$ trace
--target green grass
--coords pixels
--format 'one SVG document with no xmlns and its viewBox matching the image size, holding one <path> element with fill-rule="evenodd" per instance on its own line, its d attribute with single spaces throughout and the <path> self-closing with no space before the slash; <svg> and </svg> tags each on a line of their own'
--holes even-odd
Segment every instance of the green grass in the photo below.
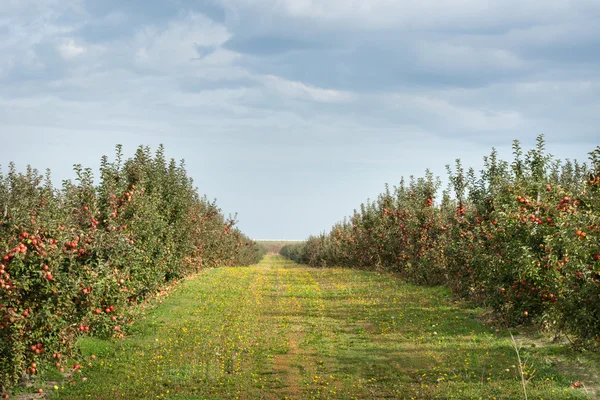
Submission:
<svg viewBox="0 0 600 400">
<path fill-rule="evenodd" d="M 454 302 L 447 289 L 418 287 L 407 284 L 389 275 L 345 269 L 314 269 L 294 264 L 277 256 L 269 256 L 256 267 L 209 269 L 194 279 L 187 280 L 162 304 L 150 312 L 146 318 L 135 325 L 127 338 L 116 342 L 88 338 L 79 343 L 86 360 L 81 372 L 55 390 L 49 389 L 51 399 L 223 399 L 236 398 L 249 399 L 322 398 L 343 399 L 388 398 L 413 399 L 523 399 L 515 353 L 508 332 L 498 332 L 480 321 L 481 310 L 474 310 Z M 526 372 L 534 374 L 527 385 L 529 399 L 574 399 L 593 398 L 585 390 L 568 388 L 579 376 L 560 375 L 556 364 L 549 359 L 552 353 L 572 359 L 565 351 L 547 347 L 533 347 L 526 343 L 520 356 L 527 361 Z"/>
</svg>

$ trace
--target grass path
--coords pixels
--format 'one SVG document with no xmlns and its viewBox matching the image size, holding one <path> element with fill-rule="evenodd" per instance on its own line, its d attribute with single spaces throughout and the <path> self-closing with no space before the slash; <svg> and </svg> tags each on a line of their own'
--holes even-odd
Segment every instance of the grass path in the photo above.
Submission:
<svg viewBox="0 0 600 400">
<path fill-rule="evenodd" d="M 258 266 L 209 270 L 183 283 L 176 292 L 138 324 L 127 339 L 116 342 L 88 339 L 81 341 L 82 352 L 93 365 L 83 367 L 74 385 L 66 383 L 49 395 L 54 399 L 235 399 L 302 399 L 306 398 L 359 399 L 389 398 L 410 399 L 523 399 L 515 354 L 508 333 L 498 333 L 482 324 L 477 317 L 482 312 L 455 305 L 446 289 L 410 286 L 388 275 L 344 269 L 314 269 L 294 264 L 277 256 L 268 256 Z M 559 376 L 541 353 L 530 347 L 521 351 L 521 357 L 527 360 L 526 373 L 534 376 L 526 387 L 530 399 L 592 398 L 582 389 L 568 389 L 575 377 Z"/>
</svg>

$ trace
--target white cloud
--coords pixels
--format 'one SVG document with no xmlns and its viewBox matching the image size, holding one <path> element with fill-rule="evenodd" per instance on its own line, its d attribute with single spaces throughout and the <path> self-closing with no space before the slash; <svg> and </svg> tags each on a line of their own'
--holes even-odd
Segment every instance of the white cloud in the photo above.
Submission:
<svg viewBox="0 0 600 400">
<path fill-rule="evenodd" d="M 453 103 L 442 98 L 439 93 L 437 97 L 419 94 L 396 94 L 383 97 L 392 103 L 396 109 L 404 111 L 408 115 L 417 115 L 422 122 L 421 128 L 427 130 L 453 132 L 468 130 L 465 134 L 479 132 L 483 133 L 515 131 L 524 126 L 526 119 L 520 112 L 508 109 L 493 109 L 480 106 Z"/>
<path fill-rule="evenodd" d="M 63 58 L 68 59 L 66 60 L 72 59 L 86 52 L 86 47 L 77 45 L 73 39 L 67 39 L 57 47 Z"/>
<path fill-rule="evenodd" d="M 11 0 L 3 1 L 0 7 L 0 55 L 0 79 L 15 74 L 19 75 L 36 74 L 46 68 L 49 61 L 40 56 L 40 52 L 56 48 L 60 53 L 64 50 L 66 54 L 74 54 L 77 50 L 73 43 L 60 39 L 64 36 L 68 35 L 74 31 L 79 23 L 61 21 L 60 17 L 66 9 L 76 15 L 80 12 L 75 1 L 68 0 L 63 1 L 53 0 L 43 1 L 37 0 Z"/>
<path fill-rule="evenodd" d="M 272 89 L 287 97 L 324 103 L 347 103 L 353 100 L 354 96 L 349 92 L 330 89 L 325 89 L 307 85 L 301 82 L 287 80 L 276 76 L 268 75 L 261 79 L 264 84 L 267 88 Z"/>
<path fill-rule="evenodd" d="M 573 80 L 556 80 L 552 81 L 546 80 L 534 80 L 515 84 L 514 88 L 519 95 L 552 96 L 560 95 L 579 96 L 591 95 L 596 96 L 600 93 L 600 81 L 580 80 L 575 79 Z"/>
<path fill-rule="evenodd" d="M 444 42 L 423 42 L 418 46 L 417 53 L 419 63 L 429 68 L 450 70 L 464 72 L 473 70 L 490 69 L 519 69 L 526 66 L 526 62 L 521 59 L 515 54 L 507 50 L 495 48 L 477 48 L 467 45 Z"/>
<path fill-rule="evenodd" d="M 598 17 L 594 17 L 594 13 L 587 15 L 582 15 L 578 18 L 574 19 L 565 19 L 549 23 L 528 25 L 515 27 L 511 29 L 504 35 L 495 38 L 481 37 L 480 41 L 491 40 L 498 42 L 502 41 L 506 46 L 510 46 L 514 48 L 531 47 L 571 46 L 574 44 L 580 45 L 599 41 L 598 40 L 600 28 L 598 25 Z M 600 13 L 600 10 L 595 13 Z"/>
<path fill-rule="evenodd" d="M 490 1 L 472 0 L 423 0 L 419 1 L 405 0 L 372 0 L 368 1 L 358 0 L 221 0 L 232 9 L 247 8 L 256 8 L 265 11 L 285 14 L 294 17 L 308 18 L 327 22 L 344 24 L 348 28 L 359 28 L 380 29 L 384 28 L 405 29 L 446 29 L 452 27 L 463 30 L 499 27 L 508 22 L 541 23 L 560 20 L 567 16 L 579 15 L 600 10 L 600 5 L 589 0 L 555 0 L 551 1 L 531 0 L 527 1 L 517 0 L 494 0 Z"/>
<path fill-rule="evenodd" d="M 173 21 L 164 29 L 150 26 L 138 32 L 135 37 L 132 44 L 134 48 L 135 61 L 138 66 L 157 70 L 178 67 L 191 67 L 191 63 L 200 61 L 205 64 L 229 64 L 237 57 L 234 53 L 217 48 L 229 39 L 231 35 L 224 26 L 216 23 L 201 15 L 195 14 L 190 14 L 186 18 Z M 216 49 L 199 61 L 198 48 L 206 47 Z"/>
</svg>

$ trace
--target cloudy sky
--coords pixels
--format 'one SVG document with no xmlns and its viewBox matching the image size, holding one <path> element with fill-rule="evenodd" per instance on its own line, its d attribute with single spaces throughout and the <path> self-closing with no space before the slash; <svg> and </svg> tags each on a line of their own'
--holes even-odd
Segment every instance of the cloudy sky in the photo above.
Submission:
<svg viewBox="0 0 600 400">
<path fill-rule="evenodd" d="M 72 177 L 71 167 L 75 162 L 96 168 L 102 154 L 112 154 L 115 144 L 122 143 L 128 155 L 139 145 L 165 145 L 168 157 L 184 158 L 200 192 L 217 199 L 224 212 L 237 212 L 241 229 L 255 238 L 299 239 L 326 229 L 383 189 L 384 183 L 396 184 L 401 176 L 420 175 L 427 167 L 444 176 L 444 166 L 459 158 L 475 168 L 494 146 L 507 158 L 513 138 L 530 147 L 539 133 L 545 134 L 549 151 L 559 158 L 584 159 L 600 142 L 600 1 L 596 0 L 319 0 L 0 0 L 0 165 L 13 160 L 21 170 L 28 164 L 42 170 L 50 166 L 56 181 Z"/>
</svg>

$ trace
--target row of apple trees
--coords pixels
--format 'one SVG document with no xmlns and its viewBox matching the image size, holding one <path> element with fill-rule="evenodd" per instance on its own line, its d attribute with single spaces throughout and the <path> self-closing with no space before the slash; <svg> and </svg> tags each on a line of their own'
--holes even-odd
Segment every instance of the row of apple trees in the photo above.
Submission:
<svg viewBox="0 0 600 400">
<path fill-rule="evenodd" d="M 64 181 L 61 189 L 52 187 L 49 172 L 44 176 L 29 167 L 25 173 L 18 173 L 12 163 L 0 178 L 0 387 L 6 388 L 20 379 L 34 376 L 46 368 L 69 368 L 61 361 L 72 353 L 75 340 L 82 335 L 120 335 L 141 308 L 138 304 L 169 287 L 171 283 L 205 267 L 255 264 L 265 251 L 237 229 L 234 220 L 225 218 L 214 202 L 199 196 L 186 172 L 184 164 L 166 160 L 162 146 L 153 154 L 148 147 L 140 147 L 132 158 L 125 159 L 118 145 L 115 160 L 102 159 L 98 185 L 94 183 L 91 170 L 75 166 L 76 181 Z"/>
<path fill-rule="evenodd" d="M 388 187 L 376 200 L 362 205 L 351 217 L 333 227 L 329 233 L 311 237 L 304 244 L 288 246 L 280 253 L 299 262 L 315 266 L 338 266 L 382 270 L 399 273 L 412 283 L 431 285 L 443 284 L 452 288 L 457 295 L 493 309 L 508 324 L 532 322 L 566 335 L 578 344 L 597 345 L 600 341 L 600 146 L 591 152 L 589 164 L 555 160 L 545 152 L 543 137 L 539 136 L 536 148 L 524 152 L 517 140 L 513 144 L 514 158 L 511 162 L 500 160 L 495 150 L 484 159 L 484 169 L 478 173 L 471 169 L 465 170 L 459 159 L 453 168 L 448 167 L 450 187 L 438 197 L 441 181 L 428 172 L 421 178 L 404 181 L 392 189 Z"/>
</svg>

